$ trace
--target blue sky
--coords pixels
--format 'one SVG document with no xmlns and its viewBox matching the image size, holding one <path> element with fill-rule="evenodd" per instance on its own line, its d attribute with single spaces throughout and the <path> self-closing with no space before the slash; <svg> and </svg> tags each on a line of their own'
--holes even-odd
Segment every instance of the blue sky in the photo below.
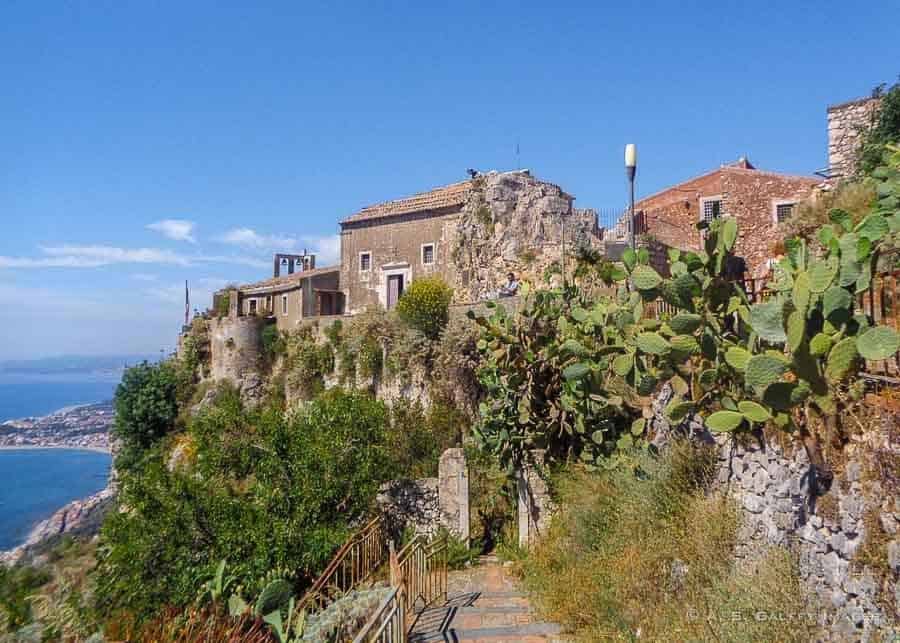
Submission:
<svg viewBox="0 0 900 643">
<path fill-rule="evenodd" d="M 275 248 L 316 249 L 326 259 L 336 259 L 338 221 L 363 206 L 464 178 L 465 169 L 512 169 L 518 141 L 522 166 L 568 190 L 582 207 L 615 207 L 625 203 L 622 146 L 629 141 L 639 145 L 638 193 L 646 194 L 746 154 L 761 168 L 807 175 L 826 164 L 825 106 L 868 94 L 877 83 L 894 81 L 900 71 L 900 2 L 885 0 L 867 3 L 831 2 L 450 3 L 4 2 L 0 7 L 0 272 L 0 359 L 64 354 L 152 353 L 173 345 L 183 310 L 183 281 L 190 279 L 196 304 L 206 305 L 211 291 L 227 282 L 265 278 Z"/>
</svg>

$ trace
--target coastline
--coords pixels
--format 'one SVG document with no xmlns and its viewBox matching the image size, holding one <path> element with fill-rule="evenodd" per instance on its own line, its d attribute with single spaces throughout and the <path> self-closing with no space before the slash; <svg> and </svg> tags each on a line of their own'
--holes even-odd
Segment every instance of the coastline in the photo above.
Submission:
<svg viewBox="0 0 900 643">
<path fill-rule="evenodd" d="M 103 453 L 112 456 L 112 450 L 108 447 L 84 446 L 72 446 L 63 444 L 43 445 L 26 445 L 0 445 L 0 451 L 29 450 L 62 450 L 85 451 L 97 453 Z"/>
</svg>

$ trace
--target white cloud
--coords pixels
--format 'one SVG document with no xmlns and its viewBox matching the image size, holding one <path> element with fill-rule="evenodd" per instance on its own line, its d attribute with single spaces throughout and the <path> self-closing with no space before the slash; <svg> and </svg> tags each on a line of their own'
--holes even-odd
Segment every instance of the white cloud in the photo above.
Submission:
<svg viewBox="0 0 900 643">
<path fill-rule="evenodd" d="M 340 235 L 332 235 L 321 237 L 295 237 L 286 235 L 264 234 L 247 227 L 232 228 L 215 239 L 220 242 L 260 250 L 298 252 L 305 249 L 317 255 L 317 265 L 324 266 L 338 263 L 340 259 Z"/>
<path fill-rule="evenodd" d="M 173 219 L 165 219 L 160 221 L 152 223 L 146 226 L 149 229 L 159 233 L 170 239 L 178 241 L 184 241 L 192 243 L 197 243 L 192 233 L 195 227 L 195 223 L 189 220 Z"/>
<path fill-rule="evenodd" d="M 189 282 L 188 286 L 190 294 L 191 308 L 203 309 L 211 305 L 213 293 L 231 282 L 225 279 L 205 277 Z M 183 281 L 172 284 L 155 286 L 146 289 L 144 293 L 153 298 L 164 302 L 183 305 L 185 298 L 185 285 Z"/>
<path fill-rule="evenodd" d="M 189 255 L 176 253 L 167 249 L 151 248 L 123 248 L 111 246 L 66 244 L 57 246 L 40 246 L 43 256 L 33 257 L 18 257 L 0 256 L 0 268 L 20 268 L 27 269 L 50 268 L 92 268 L 118 264 L 146 264 L 188 266 L 200 264 L 217 263 L 250 266 L 258 269 L 269 266 L 269 261 L 255 256 L 210 255 L 198 254 Z"/>
<path fill-rule="evenodd" d="M 218 237 L 217 240 L 224 243 L 251 248 L 278 250 L 292 250 L 296 248 L 298 242 L 297 239 L 289 236 L 275 235 L 267 235 L 261 234 L 250 228 L 242 227 L 231 229 Z"/>
<path fill-rule="evenodd" d="M 131 275 L 131 278 L 138 281 L 149 282 L 154 282 L 158 280 L 158 275 L 150 273 L 135 273 Z"/>
<path fill-rule="evenodd" d="M 308 245 L 311 251 L 317 255 L 317 266 L 323 267 L 340 263 L 341 245 L 340 235 L 331 235 L 331 236 L 312 238 L 304 238 L 303 243 Z"/>
</svg>

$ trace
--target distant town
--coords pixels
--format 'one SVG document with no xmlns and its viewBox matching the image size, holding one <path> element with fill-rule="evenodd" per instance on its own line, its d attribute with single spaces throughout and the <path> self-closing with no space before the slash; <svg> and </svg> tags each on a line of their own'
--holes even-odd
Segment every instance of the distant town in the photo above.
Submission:
<svg viewBox="0 0 900 643">
<path fill-rule="evenodd" d="M 102 403 L 69 407 L 43 417 L 32 417 L 7 421 L 0 424 L 0 448 L 23 447 L 36 447 L 77 448 L 104 451 L 109 451 L 109 434 L 114 418 L 114 412 L 112 401 Z"/>
</svg>

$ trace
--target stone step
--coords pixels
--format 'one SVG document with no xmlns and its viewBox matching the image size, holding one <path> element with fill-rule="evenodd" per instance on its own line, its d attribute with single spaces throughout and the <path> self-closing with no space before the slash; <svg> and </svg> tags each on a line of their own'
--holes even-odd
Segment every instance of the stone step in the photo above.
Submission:
<svg viewBox="0 0 900 643">
<path fill-rule="evenodd" d="M 458 628 L 454 627 L 444 631 L 420 632 L 411 633 L 409 639 L 410 643 L 429 643 L 433 641 L 453 641 L 457 643 L 475 643 L 481 641 L 493 643 L 534 643 L 550 641 L 563 641 L 560 637 L 561 630 L 558 625 L 549 623 L 532 623 L 523 625 L 511 626 L 470 628 Z"/>
</svg>

